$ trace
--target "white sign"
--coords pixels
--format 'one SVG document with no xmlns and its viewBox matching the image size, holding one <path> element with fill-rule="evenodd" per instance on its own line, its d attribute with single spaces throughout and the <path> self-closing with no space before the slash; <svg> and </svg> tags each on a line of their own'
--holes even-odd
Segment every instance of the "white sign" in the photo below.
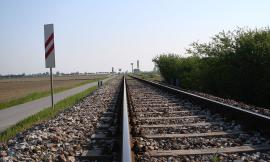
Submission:
<svg viewBox="0 0 270 162">
<path fill-rule="evenodd" d="M 55 56 L 54 39 L 54 31 L 53 24 L 45 24 L 44 27 L 44 34 L 45 50 L 45 60 L 46 68 L 54 68 L 55 66 Z"/>
</svg>

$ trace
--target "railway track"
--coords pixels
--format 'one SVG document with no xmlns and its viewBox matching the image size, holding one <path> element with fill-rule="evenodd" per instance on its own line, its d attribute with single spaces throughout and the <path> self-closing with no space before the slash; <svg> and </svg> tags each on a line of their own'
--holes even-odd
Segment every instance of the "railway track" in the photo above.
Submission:
<svg viewBox="0 0 270 162">
<path fill-rule="evenodd" d="M 41 160 L 62 161 L 119 162 L 144 162 L 148 161 L 152 162 L 201 161 L 232 161 L 236 160 L 249 161 L 270 161 L 270 131 L 269 126 L 270 122 L 270 118 L 265 116 L 226 105 L 168 87 L 136 78 L 130 77 L 117 77 L 111 81 L 108 85 L 103 86 L 91 95 L 85 98 L 82 102 L 67 110 L 61 113 L 55 118 L 43 123 L 37 125 L 19 134 L 5 144 L 0 144 L 0 161 L 10 160 L 19 161 L 43 161 Z"/>
<path fill-rule="evenodd" d="M 218 111 L 213 112 L 213 108 L 210 109 L 199 105 L 198 102 L 194 102 L 188 97 L 178 95 L 163 87 L 154 86 L 144 81 L 143 82 L 133 78 L 128 77 L 127 81 L 129 104 L 130 121 L 132 141 L 132 148 L 134 155 L 136 161 L 223 161 L 244 160 L 249 161 L 260 160 L 265 161 L 270 160 L 270 142 L 268 133 L 259 132 L 247 127 L 240 121 L 232 120 L 232 118 L 228 118 L 228 114 L 222 113 Z M 255 114 L 253 120 L 257 120 Z"/>
</svg>

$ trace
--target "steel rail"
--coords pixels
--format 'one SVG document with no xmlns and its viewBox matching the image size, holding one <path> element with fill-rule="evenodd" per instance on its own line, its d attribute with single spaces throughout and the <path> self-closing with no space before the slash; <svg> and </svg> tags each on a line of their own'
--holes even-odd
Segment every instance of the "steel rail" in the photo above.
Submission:
<svg viewBox="0 0 270 162">
<path fill-rule="evenodd" d="M 227 116 L 235 120 L 242 122 L 245 126 L 262 131 L 267 134 L 270 135 L 270 128 L 269 130 L 270 122 L 270 117 L 268 116 L 257 113 L 234 106 L 230 105 L 217 101 L 204 97 L 188 92 L 174 88 L 164 85 L 151 81 L 128 75 L 131 77 L 138 80 L 146 83 L 163 89 L 177 94 L 185 98 L 187 98 L 191 100 L 197 104 L 203 107 L 209 108 L 212 111 L 218 112 Z"/>
<path fill-rule="evenodd" d="M 130 162 L 132 161 L 131 156 L 132 158 L 131 154 L 130 137 L 129 125 L 128 110 L 127 94 L 126 85 L 126 81 L 125 76 L 123 80 L 124 83 L 123 88 L 124 86 L 123 93 L 123 122 L 122 127 L 123 125 L 122 144 L 122 162 Z"/>
</svg>

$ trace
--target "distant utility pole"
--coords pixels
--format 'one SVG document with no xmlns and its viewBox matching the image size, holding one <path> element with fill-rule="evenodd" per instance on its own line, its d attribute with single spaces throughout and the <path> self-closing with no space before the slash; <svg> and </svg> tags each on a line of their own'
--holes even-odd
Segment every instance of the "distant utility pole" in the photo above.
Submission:
<svg viewBox="0 0 270 162">
<path fill-rule="evenodd" d="M 133 73 L 133 63 L 131 63 L 132 69 L 131 73 Z"/>
<path fill-rule="evenodd" d="M 53 88 L 53 77 L 52 68 L 55 68 L 55 57 L 54 40 L 54 31 L 53 24 L 45 24 L 44 27 L 44 33 L 45 51 L 45 60 L 46 68 L 50 68 L 50 76 L 51 92 L 51 96 L 52 108 L 54 108 Z"/>
</svg>

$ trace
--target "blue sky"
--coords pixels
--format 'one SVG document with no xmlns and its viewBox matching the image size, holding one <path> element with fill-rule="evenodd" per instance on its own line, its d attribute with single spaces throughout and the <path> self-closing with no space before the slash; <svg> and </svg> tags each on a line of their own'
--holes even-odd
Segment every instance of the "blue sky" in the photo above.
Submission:
<svg viewBox="0 0 270 162">
<path fill-rule="evenodd" d="M 231 30 L 241 27 L 259 28 L 269 26 L 270 18 L 270 1 L 266 0 L 164 0 L 115 0 L 111 1 L 99 0 L 32 0 L 0 0 L 0 50 L 0 74 L 35 73 L 49 71 L 45 68 L 44 55 L 44 39 L 43 24 L 54 23 L 55 30 L 56 67 L 53 71 L 68 72 L 85 72 L 110 71 L 112 67 L 121 68 L 125 71 L 131 69 L 130 64 L 138 59 L 140 60 L 142 70 L 153 70 L 152 58 L 161 53 L 173 53 L 184 54 L 186 48 L 194 41 L 206 42 L 213 35 L 223 30 Z"/>
</svg>

